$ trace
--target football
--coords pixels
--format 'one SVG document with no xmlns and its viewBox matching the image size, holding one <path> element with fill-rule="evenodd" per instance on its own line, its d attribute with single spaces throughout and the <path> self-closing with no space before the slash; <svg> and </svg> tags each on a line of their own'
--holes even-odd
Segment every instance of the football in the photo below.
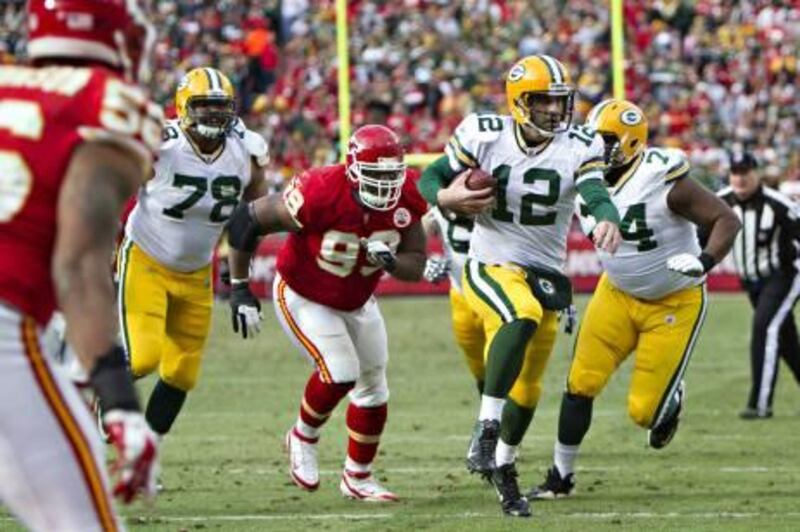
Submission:
<svg viewBox="0 0 800 532">
<path fill-rule="evenodd" d="M 479 190 L 487 188 L 495 188 L 497 181 L 494 177 L 481 169 L 480 168 L 469 170 L 465 183 L 466 187 L 471 190 Z"/>
</svg>

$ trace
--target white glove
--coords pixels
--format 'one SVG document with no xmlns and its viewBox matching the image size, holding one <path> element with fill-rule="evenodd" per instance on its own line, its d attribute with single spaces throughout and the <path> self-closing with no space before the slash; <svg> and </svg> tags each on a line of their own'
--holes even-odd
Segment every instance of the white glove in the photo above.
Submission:
<svg viewBox="0 0 800 532">
<path fill-rule="evenodd" d="M 129 503 L 141 492 L 147 499 L 156 495 L 156 479 L 158 471 L 158 438 L 149 426 L 141 412 L 118 410 L 108 411 L 103 417 L 103 425 L 108 434 L 110 442 L 116 450 L 116 461 L 111 467 L 112 475 L 117 476 L 113 491 L 114 495 L 121 498 L 125 503 Z"/>
<path fill-rule="evenodd" d="M 428 258 L 426 262 L 423 274 L 423 278 L 430 283 L 436 284 L 446 279 L 450 271 L 450 261 L 445 258 Z"/>
<path fill-rule="evenodd" d="M 393 270 L 396 264 L 396 256 L 388 244 L 379 240 L 371 240 L 366 242 L 366 255 L 369 262 L 375 266 L 379 266 L 385 270 L 389 271 Z"/>
<path fill-rule="evenodd" d="M 689 277 L 702 277 L 706 272 L 703 264 L 698 257 L 688 253 L 682 253 L 671 257 L 668 259 L 666 264 L 668 269 Z"/>
<path fill-rule="evenodd" d="M 233 283 L 229 301 L 232 313 L 232 325 L 235 333 L 241 333 L 243 338 L 253 337 L 261 330 L 261 322 L 263 318 L 260 302 L 252 293 L 247 282 Z"/>
</svg>

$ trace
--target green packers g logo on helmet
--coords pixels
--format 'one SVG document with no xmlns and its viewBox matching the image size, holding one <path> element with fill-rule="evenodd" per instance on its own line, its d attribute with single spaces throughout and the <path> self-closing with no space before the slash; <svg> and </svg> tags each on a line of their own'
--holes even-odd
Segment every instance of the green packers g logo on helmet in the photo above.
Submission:
<svg viewBox="0 0 800 532">
<path fill-rule="evenodd" d="M 509 70 L 508 79 L 509 81 L 514 82 L 520 80 L 525 74 L 526 72 L 524 64 L 519 63 L 514 65 L 510 71 Z"/>
<path fill-rule="evenodd" d="M 632 109 L 628 109 L 621 113 L 620 117 L 620 121 L 624 124 L 629 126 L 633 126 L 639 124 L 642 120 L 642 115 L 636 110 Z"/>
</svg>

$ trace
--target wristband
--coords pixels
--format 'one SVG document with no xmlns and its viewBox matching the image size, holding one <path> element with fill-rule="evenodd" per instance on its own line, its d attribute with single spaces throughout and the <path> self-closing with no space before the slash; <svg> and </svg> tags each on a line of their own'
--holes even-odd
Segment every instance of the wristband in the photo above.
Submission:
<svg viewBox="0 0 800 532">
<path fill-rule="evenodd" d="M 249 281 L 249 279 L 247 278 L 233 279 L 233 277 L 230 281 L 231 286 L 235 286 L 248 285 Z"/>
<path fill-rule="evenodd" d="M 140 411 L 139 401 L 129 371 L 124 351 L 120 345 L 113 345 L 106 354 L 97 359 L 89 377 L 90 383 L 96 394 L 104 411 L 117 409 L 129 411 Z"/>
<path fill-rule="evenodd" d="M 713 256 L 706 252 L 702 252 L 698 257 L 698 259 L 701 263 L 703 265 L 703 269 L 704 273 L 708 272 L 716 265 L 716 261 Z"/>
</svg>

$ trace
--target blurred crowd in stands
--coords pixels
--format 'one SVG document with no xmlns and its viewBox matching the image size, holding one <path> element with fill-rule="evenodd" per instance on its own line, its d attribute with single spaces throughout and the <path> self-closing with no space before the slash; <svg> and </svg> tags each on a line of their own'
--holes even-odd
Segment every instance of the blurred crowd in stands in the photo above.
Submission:
<svg viewBox="0 0 800 532">
<path fill-rule="evenodd" d="M 547 52 L 565 62 L 578 88 L 576 120 L 580 120 L 591 106 L 611 94 L 608 2 L 595 0 L 349 0 L 348 5 L 352 119 L 354 125 L 374 121 L 386 122 L 402 135 L 410 152 L 441 152 L 453 127 L 468 113 L 475 110 L 505 111 L 504 76 L 511 64 L 522 55 Z M 725 172 L 726 150 L 738 144 L 756 151 L 766 178 L 772 181 L 800 181 L 800 74 L 800 3 L 796 0 L 624 0 L 627 96 L 645 109 L 651 125 L 651 143 L 683 148 L 691 155 L 696 176 L 716 188 Z M 276 183 L 304 167 L 336 161 L 338 151 L 337 67 L 334 0 L 160 0 L 153 3 L 160 39 L 157 51 L 155 95 L 169 110 L 176 83 L 188 69 L 211 64 L 228 74 L 238 89 L 241 116 L 269 140 L 273 157 L 271 177 Z M 9 0 L 0 4 L 0 57 L 9 62 L 22 55 L 24 27 L 23 1 Z"/>
</svg>

